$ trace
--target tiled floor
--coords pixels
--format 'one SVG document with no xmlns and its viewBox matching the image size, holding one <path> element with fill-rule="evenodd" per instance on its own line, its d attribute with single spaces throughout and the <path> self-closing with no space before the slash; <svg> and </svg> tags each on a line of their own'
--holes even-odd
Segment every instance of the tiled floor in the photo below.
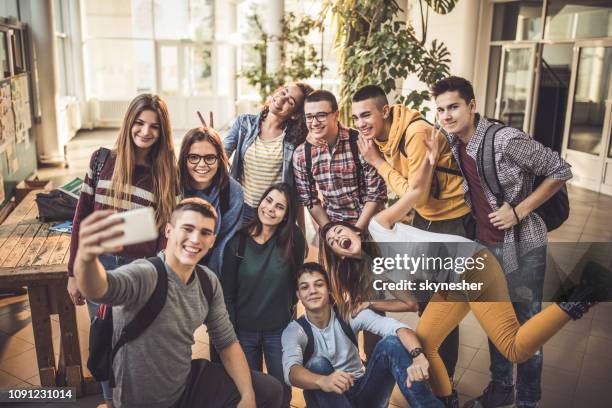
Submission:
<svg viewBox="0 0 612 408">
<path fill-rule="evenodd" d="M 610 403 L 607 393 L 612 387 L 612 303 L 599 305 L 581 320 L 570 323 L 544 346 L 544 362 L 542 407 L 560 408 L 609 407 Z M 39 383 L 27 295 L 0 299 L 0 388 L 37 386 Z M 560 242 L 612 242 L 612 218 L 608 215 L 612 205 L 612 198 L 570 186 L 571 218 L 559 229 L 550 234 L 550 240 Z M 461 324 L 460 345 L 460 356 L 456 378 L 457 387 L 462 402 L 479 394 L 489 381 L 488 367 L 489 361 L 486 336 L 471 313 Z M 69 169 L 44 169 L 41 173 L 41 178 L 52 178 L 57 184 L 73 176 L 81 176 L 93 149 L 103 143 L 112 145 L 115 131 L 84 132 L 68 144 L 67 149 L 70 165 Z M 85 360 L 87 346 L 88 320 L 86 307 L 77 307 L 77 313 L 82 354 Z M 193 357 L 208 357 L 208 340 L 205 329 L 201 328 L 196 333 L 196 343 L 193 347 Z M 66 407 L 96 407 L 100 400 L 100 396 L 90 396 Z M 415 314 L 406 313 L 393 316 L 414 326 L 419 319 Z M 396 388 L 392 397 L 392 406 L 409 407 Z M 297 407 L 304 407 L 301 391 L 294 389 L 292 404 Z M 52 323 L 55 340 L 59 337 L 58 316 L 54 316 Z M 316 259 L 316 248 L 311 248 L 309 259 Z M 175 132 L 180 135 L 185 132 Z"/>
</svg>

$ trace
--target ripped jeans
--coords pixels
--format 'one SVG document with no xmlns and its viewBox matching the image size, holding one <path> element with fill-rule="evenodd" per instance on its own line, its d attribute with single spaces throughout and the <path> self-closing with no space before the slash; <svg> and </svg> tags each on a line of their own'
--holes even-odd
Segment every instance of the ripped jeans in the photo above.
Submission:
<svg viewBox="0 0 612 408">
<path fill-rule="evenodd" d="M 541 311 L 544 281 L 546 266 L 546 246 L 542 246 L 531 251 L 526 255 L 519 257 L 519 269 L 506 275 L 510 297 L 513 301 L 513 306 L 518 322 L 522 324 Z M 524 406 L 536 406 L 541 397 L 541 381 L 543 365 L 543 353 L 541 348 L 535 355 L 525 362 L 517 365 L 516 402 Z M 513 364 L 505 358 L 495 347 L 489 338 L 490 363 L 491 380 L 506 385 L 513 385 Z M 497 258 L 501 261 L 502 257 L 501 248 L 490 248 Z"/>
</svg>

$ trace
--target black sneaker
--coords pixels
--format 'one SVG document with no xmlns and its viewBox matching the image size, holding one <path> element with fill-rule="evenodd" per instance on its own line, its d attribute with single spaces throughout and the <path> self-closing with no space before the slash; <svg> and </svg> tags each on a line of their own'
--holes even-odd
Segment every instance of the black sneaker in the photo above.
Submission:
<svg viewBox="0 0 612 408">
<path fill-rule="evenodd" d="M 599 302 L 610 300 L 612 292 L 612 271 L 593 261 L 589 261 L 585 267 L 579 284 L 575 287 L 564 301 L 557 302 L 560 308 L 566 312 L 574 320 L 581 318 L 590 308 Z"/>
<path fill-rule="evenodd" d="M 467 402 L 462 408 L 511 408 L 515 406 L 514 387 L 514 385 L 506 386 L 497 382 L 491 381 L 483 391 L 482 395 Z"/>
</svg>

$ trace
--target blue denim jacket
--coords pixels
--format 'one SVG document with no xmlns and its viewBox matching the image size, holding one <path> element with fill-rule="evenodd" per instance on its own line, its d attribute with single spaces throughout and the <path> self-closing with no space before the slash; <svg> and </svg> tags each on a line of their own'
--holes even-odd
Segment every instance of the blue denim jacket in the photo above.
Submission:
<svg viewBox="0 0 612 408">
<path fill-rule="evenodd" d="M 235 153 L 232 163 L 230 171 L 231 176 L 240 183 L 243 172 L 243 163 L 245 154 L 249 146 L 254 142 L 260 131 L 259 126 L 260 114 L 255 115 L 251 114 L 244 114 L 237 117 L 232 127 L 223 140 L 225 150 L 229 158 Z M 282 181 L 290 185 L 294 185 L 292 159 L 295 146 L 285 140 L 283 144 Z"/>
</svg>

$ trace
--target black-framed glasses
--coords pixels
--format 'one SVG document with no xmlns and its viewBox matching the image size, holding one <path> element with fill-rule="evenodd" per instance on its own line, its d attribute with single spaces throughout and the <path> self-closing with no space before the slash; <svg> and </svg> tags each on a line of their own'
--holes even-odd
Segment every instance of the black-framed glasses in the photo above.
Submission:
<svg viewBox="0 0 612 408">
<path fill-rule="evenodd" d="M 218 159 L 218 156 L 214 154 L 210 154 L 202 156 L 197 154 L 189 154 L 185 157 L 189 163 L 193 165 L 198 165 L 202 159 L 207 165 L 211 166 L 215 165 Z"/>
<path fill-rule="evenodd" d="M 316 121 L 320 123 L 325 121 L 330 114 L 335 113 L 333 112 L 319 112 L 315 114 L 309 114 L 305 115 L 305 119 L 307 123 L 312 123 L 315 118 L 317 120 Z"/>
</svg>

